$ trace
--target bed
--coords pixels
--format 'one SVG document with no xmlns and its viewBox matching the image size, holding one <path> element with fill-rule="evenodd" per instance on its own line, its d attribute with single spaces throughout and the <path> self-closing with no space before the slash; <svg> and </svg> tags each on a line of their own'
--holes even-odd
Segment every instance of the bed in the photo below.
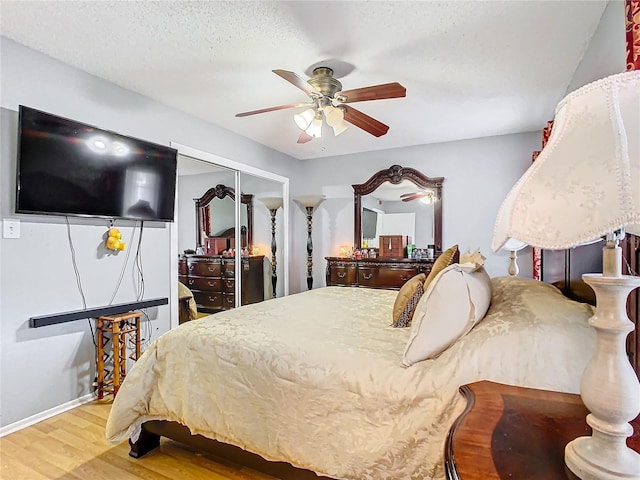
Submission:
<svg viewBox="0 0 640 480">
<path fill-rule="evenodd" d="M 443 452 L 447 432 L 466 404 L 458 389 L 462 385 L 481 380 L 574 393 L 579 392 L 580 376 L 595 347 L 595 335 L 587 320 L 593 313 L 592 306 L 566 299 L 556 287 L 529 279 L 501 277 L 491 279 L 491 304 L 486 314 L 471 330 L 436 357 L 405 367 L 401 361 L 413 328 L 395 328 L 390 326 L 396 291 L 362 288 L 324 287 L 231 310 L 186 323 L 158 338 L 135 364 L 115 398 L 105 432 L 111 443 L 129 439 L 133 456 L 139 456 L 158 445 L 160 435 L 221 448 L 226 456 L 247 453 L 250 467 L 259 468 L 264 465 L 283 466 L 281 478 L 327 478 L 351 480 L 444 479 Z"/>
</svg>

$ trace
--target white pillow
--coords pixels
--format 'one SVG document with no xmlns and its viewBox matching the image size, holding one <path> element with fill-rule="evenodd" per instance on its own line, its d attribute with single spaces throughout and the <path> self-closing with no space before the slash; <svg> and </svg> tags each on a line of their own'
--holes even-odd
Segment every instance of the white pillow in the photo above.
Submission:
<svg viewBox="0 0 640 480">
<path fill-rule="evenodd" d="M 491 299 L 491 284 L 490 277 L 482 267 L 472 272 L 468 272 L 458 264 L 453 264 L 442 270 L 430 284 L 418 303 L 414 313 L 409 339 L 403 354 L 402 363 L 406 367 L 418 362 L 436 357 L 466 334 L 486 315 Z"/>
</svg>

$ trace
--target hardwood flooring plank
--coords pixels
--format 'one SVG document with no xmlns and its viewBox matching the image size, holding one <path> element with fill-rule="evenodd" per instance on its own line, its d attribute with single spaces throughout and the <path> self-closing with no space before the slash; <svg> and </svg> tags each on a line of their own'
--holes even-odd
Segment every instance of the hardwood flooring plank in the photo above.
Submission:
<svg viewBox="0 0 640 480">
<path fill-rule="evenodd" d="M 37 455 L 33 455 L 28 447 L 24 448 L 21 444 L 14 442 L 13 437 L 17 434 L 13 434 L 0 439 L 0 457 L 2 460 L 2 470 L 14 468 L 14 464 L 17 464 L 16 469 L 21 468 L 26 465 L 30 469 L 45 477 L 50 479 L 63 477 L 67 472 Z M 13 477 L 9 476 L 8 478 L 18 480 L 30 480 L 30 476 L 20 477 L 22 476 Z M 79 477 L 74 477 L 80 480 L 83 479 Z"/>
<path fill-rule="evenodd" d="M 0 478 L 15 480 L 173 480 L 178 479 L 201 480 L 277 480 L 276 478 L 210 455 L 197 452 L 192 448 L 170 440 L 162 439 L 160 447 L 139 459 L 129 457 L 129 444 L 125 441 L 116 445 L 108 444 L 103 431 L 113 402 L 109 399 L 85 404 L 0 439 Z"/>
</svg>

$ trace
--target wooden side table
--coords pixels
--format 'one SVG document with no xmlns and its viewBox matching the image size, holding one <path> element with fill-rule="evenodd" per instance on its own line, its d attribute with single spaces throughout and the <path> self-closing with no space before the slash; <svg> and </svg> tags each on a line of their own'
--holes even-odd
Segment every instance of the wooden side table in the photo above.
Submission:
<svg viewBox="0 0 640 480">
<path fill-rule="evenodd" d="M 495 480 L 499 479 L 538 480 L 575 480 L 579 479 L 564 465 L 564 448 L 567 443 L 577 437 L 592 434 L 585 420 L 588 411 L 584 406 L 579 395 L 510 386 L 486 381 L 482 381 L 461 387 L 460 391 L 467 398 L 467 407 L 451 428 L 445 446 L 445 469 L 448 480 Z M 629 447 L 640 452 L 640 416 L 632 422 L 635 434 L 628 440 Z"/>
<path fill-rule="evenodd" d="M 98 349 L 97 356 L 97 393 L 98 399 L 103 399 L 105 394 L 111 394 L 115 397 L 126 375 L 127 351 L 127 341 L 133 346 L 132 352 L 127 358 L 136 361 L 141 355 L 140 336 L 140 319 L 143 314 L 142 312 L 130 312 L 125 314 L 114 316 L 103 316 L 97 318 L 97 345 Z M 111 349 L 107 348 L 111 341 Z"/>
</svg>

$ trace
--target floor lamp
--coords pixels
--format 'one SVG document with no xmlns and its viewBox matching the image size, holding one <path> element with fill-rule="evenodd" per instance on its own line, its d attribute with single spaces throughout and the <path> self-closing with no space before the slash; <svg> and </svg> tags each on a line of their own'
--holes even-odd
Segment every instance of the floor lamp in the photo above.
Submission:
<svg viewBox="0 0 640 480">
<path fill-rule="evenodd" d="M 574 439 L 565 447 L 565 462 L 569 469 L 583 480 L 640 479 L 640 455 L 626 446 L 626 440 L 633 432 L 630 422 L 640 413 L 640 383 L 626 355 L 626 337 L 635 328 L 625 312 L 628 293 L 640 286 L 640 277 L 622 275 L 622 254 L 618 243 L 626 231 L 640 235 L 640 71 L 630 71 L 608 77 L 585 86 L 568 95 L 558 105 L 551 135 L 544 149 L 507 196 L 498 214 L 492 246 L 495 252 L 512 239 L 546 249 L 563 249 L 585 244 L 605 237 L 602 274 L 584 274 L 583 279 L 595 290 L 597 306 L 595 313 L 589 322 L 596 332 L 596 352 L 586 366 L 582 377 L 580 391 L 583 402 L 590 412 L 586 419 L 593 431 L 592 435 Z"/>
<path fill-rule="evenodd" d="M 312 235 L 312 219 L 314 211 L 317 207 L 326 197 L 322 195 L 307 195 L 303 196 L 299 196 L 294 198 L 298 203 L 306 209 L 307 219 L 307 230 L 308 234 L 307 241 L 307 285 L 309 290 L 311 290 L 313 285 L 313 278 L 312 274 L 313 258 L 312 254 L 313 250 Z"/>
<path fill-rule="evenodd" d="M 260 198 L 261 201 L 270 212 L 271 218 L 271 231 L 272 235 L 271 244 L 271 268 L 272 270 L 271 277 L 273 293 L 273 298 L 276 297 L 277 273 L 277 266 L 276 253 L 277 249 L 276 238 L 276 214 L 278 209 L 282 207 L 283 203 L 283 199 L 279 197 L 268 197 L 266 198 Z"/>
</svg>

